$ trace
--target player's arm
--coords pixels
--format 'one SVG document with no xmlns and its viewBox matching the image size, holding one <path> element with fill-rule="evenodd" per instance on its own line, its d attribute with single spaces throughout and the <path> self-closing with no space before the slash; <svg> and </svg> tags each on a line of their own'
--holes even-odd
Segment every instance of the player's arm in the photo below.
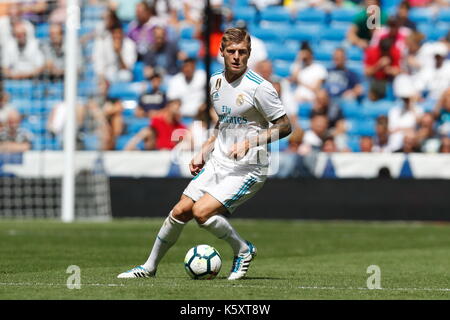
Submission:
<svg viewBox="0 0 450 320">
<path fill-rule="evenodd" d="M 197 175 L 203 167 L 209 154 L 213 151 L 214 147 L 214 144 L 217 137 L 219 126 L 219 121 L 217 121 L 212 134 L 202 146 L 200 151 L 194 156 L 189 165 L 190 171 L 193 176 Z"/>
<path fill-rule="evenodd" d="M 241 142 L 237 143 L 231 148 L 229 156 L 232 158 L 239 159 L 246 155 L 250 148 L 260 145 L 265 145 L 283 138 L 287 136 L 291 133 L 292 129 L 290 121 L 286 114 L 270 122 L 273 124 L 269 129 L 263 131 L 258 135 L 254 137 L 250 137 Z"/>
</svg>

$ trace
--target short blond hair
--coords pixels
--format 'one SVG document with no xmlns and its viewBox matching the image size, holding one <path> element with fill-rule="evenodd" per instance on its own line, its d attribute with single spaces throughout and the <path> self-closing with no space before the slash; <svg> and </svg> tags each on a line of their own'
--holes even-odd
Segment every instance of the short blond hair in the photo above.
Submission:
<svg viewBox="0 0 450 320">
<path fill-rule="evenodd" d="M 245 29 L 241 28 L 228 28 L 224 33 L 221 41 L 221 45 L 220 48 L 222 52 L 230 41 L 232 43 L 236 43 L 247 42 L 247 46 L 250 52 L 251 48 L 251 39 L 250 35 Z"/>
</svg>

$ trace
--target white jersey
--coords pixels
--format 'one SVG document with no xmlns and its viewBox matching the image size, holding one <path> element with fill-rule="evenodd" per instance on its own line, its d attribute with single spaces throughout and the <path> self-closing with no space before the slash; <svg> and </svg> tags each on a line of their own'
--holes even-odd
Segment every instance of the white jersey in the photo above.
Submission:
<svg viewBox="0 0 450 320">
<path fill-rule="evenodd" d="M 250 149 L 246 156 L 239 160 L 231 159 L 228 155 L 232 147 L 235 143 L 240 142 L 249 137 L 255 137 L 261 133 L 261 131 L 269 128 L 270 122 L 279 118 L 286 114 L 286 113 L 276 91 L 270 82 L 266 81 L 259 75 L 247 68 L 247 71 L 239 78 L 230 84 L 226 79 L 223 71 L 216 72 L 211 76 L 210 83 L 210 97 L 213 105 L 219 117 L 219 131 L 212 154 L 212 157 L 225 166 L 248 165 L 268 167 L 269 161 L 267 146 L 257 146 Z"/>
</svg>

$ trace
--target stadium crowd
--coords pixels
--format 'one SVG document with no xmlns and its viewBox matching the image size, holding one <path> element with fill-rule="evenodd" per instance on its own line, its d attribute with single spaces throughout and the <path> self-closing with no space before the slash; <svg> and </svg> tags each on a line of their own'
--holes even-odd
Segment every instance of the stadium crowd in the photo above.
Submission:
<svg viewBox="0 0 450 320">
<path fill-rule="evenodd" d="M 280 144 L 285 155 L 282 175 L 289 176 L 295 170 L 307 170 L 318 152 L 450 152 L 450 0 L 406 0 L 402 1 L 352 0 L 211 0 L 211 29 L 209 54 L 212 58 L 211 74 L 221 68 L 219 49 L 222 32 L 228 26 L 241 26 L 252 33 L 252 54 L 248 66 L 274 85 L 295 127 L 294 132 Z M 157 150 L 196 147 L 205 140 L 208 128 L 218 117 L 206 107 L 205 84 L 207 80 L 203 59 L 205 55 L 203 16 L 205 1 L 191 0 L 82 0 L 79 59 L 78 64 L 80 84 L 78 88 L 80 100 L 77 108 L 78 148 L 112 150 Z M 0 152 L 19 152 L 27 150 L 61 149 L 66 111 L 63 103 L 65 0 L 20 0 L 0 3 L 1 86 L 0 91 Z M 178 140 L 173 140 L 173 131 L 186 128 L 186 134 Z"/>
</svg>

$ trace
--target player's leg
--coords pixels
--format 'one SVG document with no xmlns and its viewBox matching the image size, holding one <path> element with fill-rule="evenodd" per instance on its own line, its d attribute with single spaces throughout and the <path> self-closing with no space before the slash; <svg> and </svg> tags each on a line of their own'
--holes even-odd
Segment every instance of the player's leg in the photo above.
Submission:
<svg viewBox="0 0 450 320">
<path fill-rule="evenodd" d="M 226 241 L 231 247 L 236 257 L 238 254 L 248 251 L 248 246 L 245 240 L 241 238 L 241 237 L 228 221 L 222 214 L 227 212 L 227 210 L 222 203 L 208 193 L 204 193 L 206 194 L 195 203 L 192 209 L 193 216 L 199 226 L 206 229 L 218 238 Z"/>
<path fill-rule="evenodd" d="M 227 242 L 231 247 L 234 253 L 233 263 L 230 275 L 227 279 L 232 280 L 242 279 L 247 273 L 250 263 L 256 255 L 256 247 L 252 244 L 241 237 L 225 217 L 220 214 L 224 213 L 228 210 L 222 203 L 206 192 L 203 197 L 196 202 L 192 209 L 193 215 L 199 226 L 206 229 L 218 238 Z"/>
<path fill-rule="evenodd" d="M 171 211 L 160 229 L 154 243 L 153 247 L 147 260 L 144 264 L 121 274 L 117 277 L 122 278 L 151 277 L 155 275 L 158 264 L 167 252 L 178 239 L 186 223 L 190 221 L 193 217 L 192 210 L 194 204 L 193 200 L 185 195 L 182 195 L 180 200 Z"/>
</svg>

